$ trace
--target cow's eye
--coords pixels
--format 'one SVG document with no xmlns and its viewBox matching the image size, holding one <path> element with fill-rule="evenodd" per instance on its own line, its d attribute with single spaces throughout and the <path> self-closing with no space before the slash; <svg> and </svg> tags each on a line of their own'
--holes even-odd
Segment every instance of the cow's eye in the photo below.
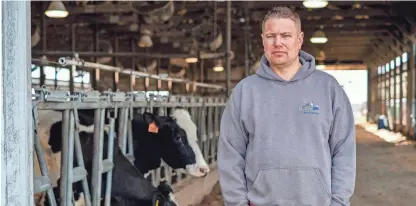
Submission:
<svg viewBox="0 0 416 206">
<path fill-rule="evenodd" d="M 181 135 L 177 133 L 175 136 L 174 134 L 174 138 L 175 140 L 180 142 L 181 141 L 182 141 Z"/>
</svg>

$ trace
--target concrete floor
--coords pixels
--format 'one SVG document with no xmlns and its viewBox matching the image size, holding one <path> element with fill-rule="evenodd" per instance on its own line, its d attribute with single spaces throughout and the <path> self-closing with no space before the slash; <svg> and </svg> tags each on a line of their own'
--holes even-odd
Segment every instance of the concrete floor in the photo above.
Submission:
<svg viewBox="0 0 416 206">
<path fill-rule="evenodd" d="M 357 127 L 357 178 L 355 194 L 352 199 L 352 205 L 363 206 L 411 206 L 416 205 L 416 150 L 413 144 L 399 145 L 388 143 L 383 140 L 359 127 Z"/>
<path fill-rule="evenodd" d="M 355 192 L 351 200 L 351 206 L 412 206 L 416 205 L 416 150 L 414 144 L 396 144 L 388 143 L 377 136 L 365 130 L 361 127 L 357 125 L 357 179 Z M 221 193 L 217 185 L 209 196 L 208 194 L 198 206 L 222 206 Z"/>
</svg>

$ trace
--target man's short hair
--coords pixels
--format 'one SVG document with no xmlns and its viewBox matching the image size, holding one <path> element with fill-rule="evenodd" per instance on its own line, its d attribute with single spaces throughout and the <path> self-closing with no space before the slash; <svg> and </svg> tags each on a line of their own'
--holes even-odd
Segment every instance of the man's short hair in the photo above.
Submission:
<svg viewBox="0 0 416 206">
<path fill-rule="evenodd" d="M 299 15 L 291 9 L 287 7 L 277 6 L 269 10 L 264 19 L 262 23 L 262 32 L 264 32 L 264 26 L 266 21 L 271 18 L 288 18 L 294 21 L 300 32 L 301 30 L 301 21 Z"/>
</svg>

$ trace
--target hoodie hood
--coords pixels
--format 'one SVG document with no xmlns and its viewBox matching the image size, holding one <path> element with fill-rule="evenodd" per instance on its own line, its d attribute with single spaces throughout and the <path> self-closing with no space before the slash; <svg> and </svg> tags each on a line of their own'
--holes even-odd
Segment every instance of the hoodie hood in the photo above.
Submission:
<svg viewBox="0 0 416 206">
<path fill-rule="evenodd" d="M 301 67 L 296 74 L 292 79 L 287 81 L 283 79 L 278 75 L 269 67 L 269 63 L 264 54 L 261 58 L 260 66 L 256 72 L 256 74 L 263 78 L 282 82 L 292 82 L 303 79 L 310 75 L 311 73 L 315 71 L 316 67 L 315 66 L 315 58 L 311 55 L 301 50 L 299 52 L 299 58 L 302 65 Z"/>
</svg>

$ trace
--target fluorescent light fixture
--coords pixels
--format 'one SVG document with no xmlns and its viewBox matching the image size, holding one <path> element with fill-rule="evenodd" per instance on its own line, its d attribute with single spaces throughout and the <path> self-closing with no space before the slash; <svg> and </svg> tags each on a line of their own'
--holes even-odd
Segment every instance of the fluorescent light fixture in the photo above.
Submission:
<svg viewBox="0 0 416 206">
<path fill-rule="evenodd" d="M 215 72 L 222 72 L 224 69 L 224 67 L 220 65 L 216 65 L 218 66 L 214 66 L 213 69 Z"/>
<path fill-rule="evenodd" d="M 317 31 L 316 31 L 310 39 L 311 42 L 315 44 L 322 44 L 327 42 L 328 40 L 328 39 L 325 35 L 323 31 L 319 30 Z"/>
<path fill-rule="evenodd" d="M 325 37 L 313 37 L 309 40 L 313 43 L 318 44 L 322 44 L 327 42 L 329 40 Z"/>
<path fill-rule="evenodd" d="M 303 5 L 307 8 L 323 8 L 327 6 L 328 5 L 328 1 L 324 0 L 304 0 L 303 3 Z"/>
<path fill-rule="evenodd" d="M 47 16 L 51 18 L 63 18 L 67 17 L 69 13 L 66 9 L 64 5 L 61 1 L 52 1 L 49 5 L 47 10 L 43 13 Z"/>
<path fill-rule="evenodd" d="M 326 67 L 325 65 L 316 65 L 316 69 L 320 70 L 324 70 Z"/>
<path fill-rule="evenodd" d="M 216 59 L 213 69 L 213 71 L 218 72 L 222 72 L 224 69 L 222 62 L 221 58 L 220 60 L 219 58 L 217 61 Z"/>
<path fill-rule="evenodd" d="M 190 58 L 186 58 L 185 61 L 188 63 L 194 63 L 198 62 L 198 58 L 194 57 L 188 57 Z"/>
<path fill-rule="evenodd" d="M 194 57 L 189 57 L 184 60 L 188 63 L 194 63 L 198 62 L 198 58 L 194 56 L 196 56 L 197 56 L 197 53 L 194 48 L 191 48 L 189 54 L 191 56 L 192 56 Z"/>
</svg>

